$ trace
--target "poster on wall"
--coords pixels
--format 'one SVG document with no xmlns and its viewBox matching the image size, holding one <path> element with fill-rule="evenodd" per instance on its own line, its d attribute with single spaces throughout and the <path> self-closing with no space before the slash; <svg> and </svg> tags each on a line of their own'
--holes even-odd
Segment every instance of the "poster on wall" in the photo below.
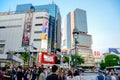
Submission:
<svg viewBox="0 0 120 80">
<path fill-rule="evenodd" d="M 42 29 L 41 42 L 41 48 L 47 50 L 48 44 L 48 21 L 47 20 L 43 20 L 42 25 Z"/>
</svg>

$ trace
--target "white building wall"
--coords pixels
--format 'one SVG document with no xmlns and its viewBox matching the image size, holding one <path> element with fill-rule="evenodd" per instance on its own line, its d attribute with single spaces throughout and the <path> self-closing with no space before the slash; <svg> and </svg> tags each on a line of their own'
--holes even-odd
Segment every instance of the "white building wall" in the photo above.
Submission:
<svg viewBox="0 0 120 80">
<path fill-rule="evenodd" d="M 91 35 L 81 34 L 79 34 L 78 41 L 79 41 L 79 45 L 86 46 L 91 48 L 92 43 L 92 39 Z"/>
<path fill-rule="evenodd" d="M 42 34 L 42 25 L 39 26 L 36 26 L 36 24 L 42 24 L 43 20 L 45 20 L 49 22 L 49 15 L 48 12 L 36 12 L 33 14 L 32 30 L 31 30 L 31 39 L 30 39 L 30 44 L 33 44 L 34 47 L 36 47 L 38 51 L 41 50 L 41 34 Z M 41 31 L 40 33 L 35 33 L 36 31 Z M 36 17 L 40 17 L 37 20 Z M 35 39 L 38 39 L 38 41 L 35 41 Z M 45 18 L 42 18 L 42 17 L 45 17 Z M 47 44 L 46 42 L 45 44 Z M 46 18 L 46 19 L 45 18 Z"/>
<path fill-rule="evenodd" d="M 23 49 L 21 49 L 22 47 L 22 42 L 24 27 L 25 18 L 25 14 L 14 14 L 10 15 L 4 15 L 0 16 L 0 44 L 5 44 L 4 53 L 5 53 L 9 51 L 19 51 Z M 41 50 L 41 38 L 42 28 L 42 24 L 43 20 L 45 20 L 49 22 L 49 17 L 48 12 L 34 12 L 33 15 L 32 25 L 30 41 L 30 45 L 32 45 L 38 49 L 38 51 Z M 42 18 L 36 19 L 36 17 L 45 17 L 47 18 Z M 41 31 L 41 33 L 35 33 L 35 31 Z M 40 41 L 34 41 L 34 39 L 40 39 Z M 41 24 L 41 26 L 37 26 L 34 24 Z M 47 44 L 46 42 L 45 44 Z M 31 47 L 30 49 L 32 49 Z"/>
<path fill-rule="evenodd" d="M 13 14 L 15 15 L 10 15 L 0 16 L 0 27 L 6 27 L 4 28 L 0 28 L 0 41 L 4 40 L 5 42 L 4 41 L 5 46 L 4 53 L 5 53 L 9 51 L 15 51 L 20 47 L 21 47 L 23 32 L 24 26 L 24 22 L 25 14 Z"/>
</svg>

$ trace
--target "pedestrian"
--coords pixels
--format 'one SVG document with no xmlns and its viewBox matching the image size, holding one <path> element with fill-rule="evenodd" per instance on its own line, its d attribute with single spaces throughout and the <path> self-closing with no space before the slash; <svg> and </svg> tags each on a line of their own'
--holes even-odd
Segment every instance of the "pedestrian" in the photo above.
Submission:
<svg viewBox="0 0 120 80">
<path fill-rule="evenodd" d="M 51 74 L 48 76 L 47 76 L 46 80 L 60 80 L 59 76 L 57 74 L 58 67 L 55 65 L 53 65 L 52 68 L 52 74 Z"/>
<path fill-rule="evenodd" d="M 81 80 L 81 78 L 78 70 L 75 70 L 73 80 Z"/>
<path fill-rule="evenodd" d="M 111 79 L 114 80 L 119 80 L 118 76 L 115 75 L 117 74 L 115 74 L 113 69 L 112 68 L 110 72 L 111 74 Z"/>
<path fill-rule="evenodd" d="M 6 67 L 6 70 L 4 76 L 3 74 L 4 80 L 11 80 L 11 77 L 12 75 L 10 67 L 8 67 L 10 66 Z"/>
<path fill-rule="evenodd" d="M 15 80 L 24 80 L 24 73 L 22 71 L 22 67 L 20 66 L 18 66 L 16 76 L 17 79 Z"/>
<path fill-rule="evenodd" d="M 67 73 L 67 80 L 73 80 L 73 74 L 71 70 L 68 70 Z"/>
<path fill-rule="evenodd" d="M 38 80 L 45 80 L 46 78 L 44 73 L 43 72 L 43 68 L 39 68 L 38 75 Z"/>
<path fill-rule="evenodd" d="M 37 73 L 36 75 L 36 69 L 33 68 L 31 73 L 32 77 L 32 79 L 30 80 L 36 80 Z"/>
<path fill-rule="evenodd" d="M 105 80 L 105 78 L 102 73 L 103 72 L 99 70 L 98 73 L 98 77 L 97 75 L 96 80 Z"/>
<path fill-rule="evenodd" d="M 65 80 L 65 75 L 64 77 L 63 73 L 61 69 L 58 69 L 57 73 L 60 79 L 61 80 Z"/>
<path fill-rule="evenodd" d="M 0 80 L 3 80 L 3 77 L 4 73 L 1 67 L 0 68 Z"/>
<path fill-rule="evenodd" d="M 15 80 L 16 76 L 16 69 L 17 68 L 13 67 L 11 73 L 12 71 L 12 77 L 11 75 L 12 80 Z"/>
</svg>

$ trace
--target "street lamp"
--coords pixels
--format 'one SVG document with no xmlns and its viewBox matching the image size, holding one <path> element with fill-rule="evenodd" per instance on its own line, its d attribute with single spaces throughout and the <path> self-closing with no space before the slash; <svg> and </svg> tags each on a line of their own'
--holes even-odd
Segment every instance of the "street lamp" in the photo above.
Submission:
<svg viewBox="0 0 120 80">
<path fill-rule="evenodd" d="M 78 42 L 77 39 L 79 35 L 78 36 L 79 32 L 76 27 L 73 29 L 73 36 L 75 43 L 75 68 L 77 68 L 77 63 L 76 54 L 77 56 L 76 46 Z"/>
</svg>

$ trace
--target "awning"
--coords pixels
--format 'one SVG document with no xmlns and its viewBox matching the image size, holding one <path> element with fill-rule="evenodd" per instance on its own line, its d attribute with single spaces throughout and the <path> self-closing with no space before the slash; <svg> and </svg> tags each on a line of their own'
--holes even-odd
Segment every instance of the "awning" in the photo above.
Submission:
<svg viewBox="0 0 120 80">
<path fill-rule="evenodd" d="M 0 60 L 11 60 L 22 63 L 24 61 L 16 56 L 9 54 L 0 54 Z"/>
</svg>

